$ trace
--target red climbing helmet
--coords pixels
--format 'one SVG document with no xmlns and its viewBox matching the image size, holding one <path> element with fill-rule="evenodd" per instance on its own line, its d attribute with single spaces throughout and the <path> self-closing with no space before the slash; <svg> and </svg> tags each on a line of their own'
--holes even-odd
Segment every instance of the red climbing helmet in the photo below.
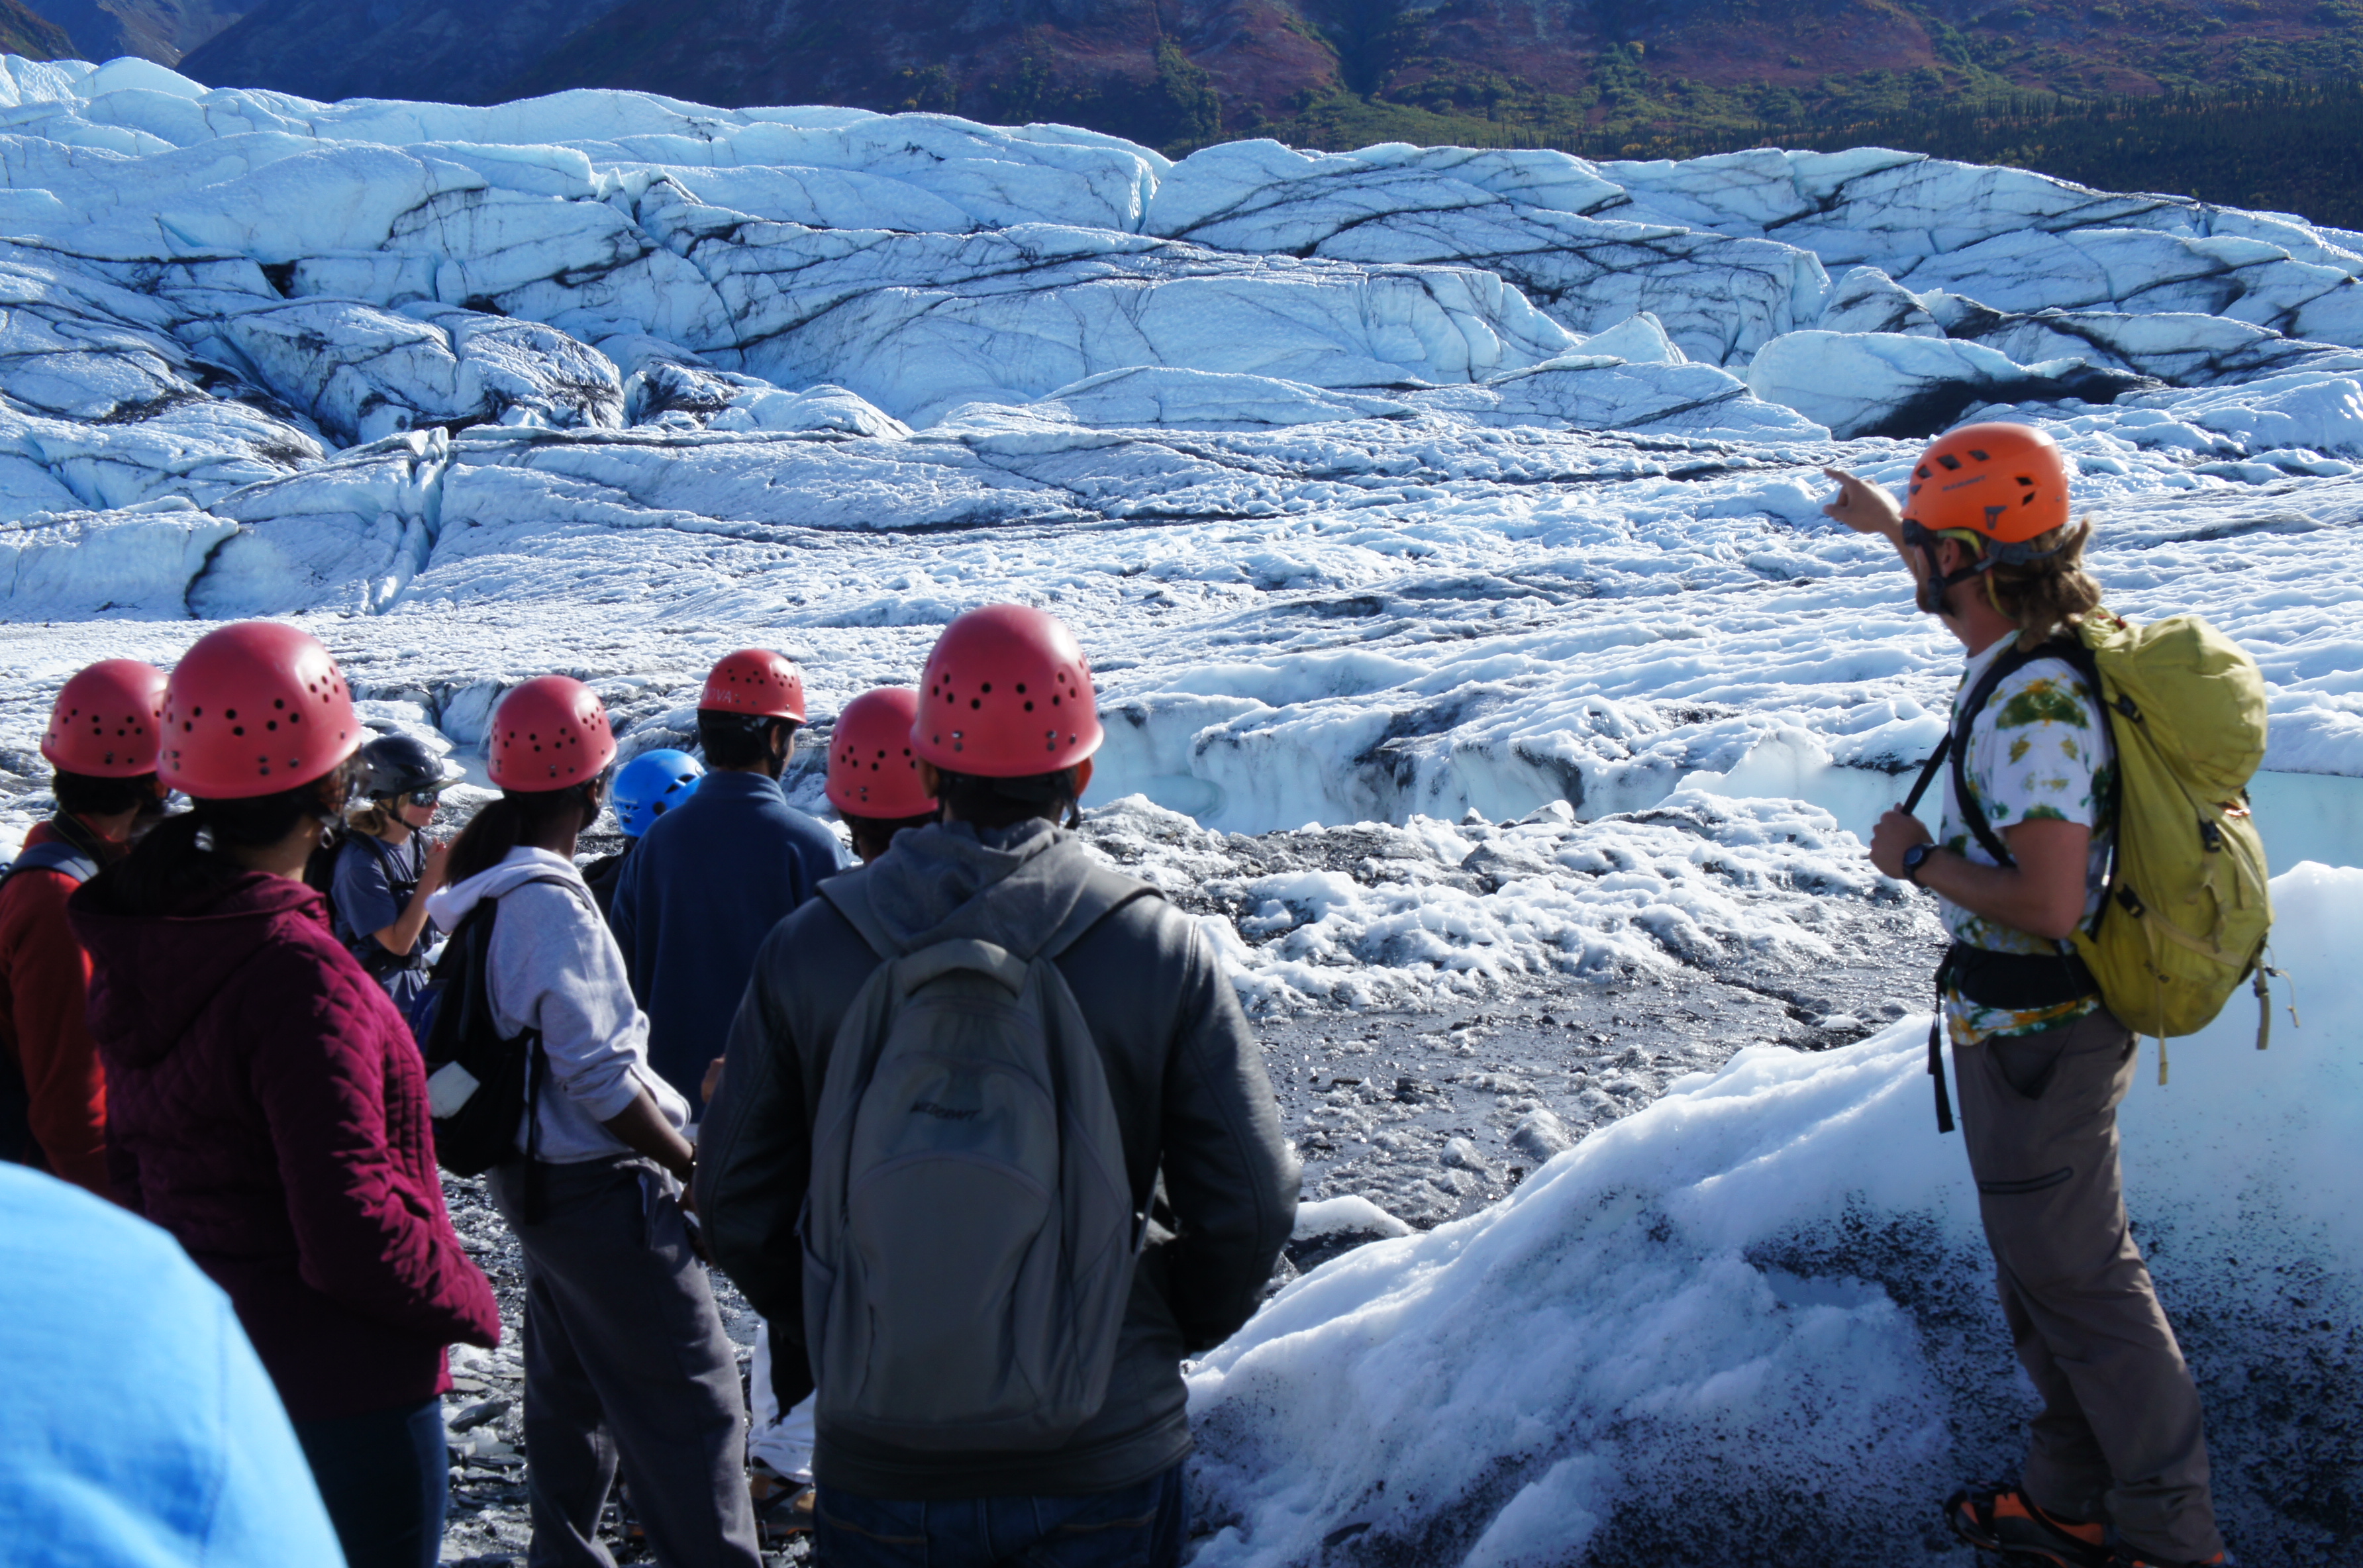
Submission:
<svg viewBox="0 0 2363 1568">
<path fill-rule="evenodd" d="M 526 791 L 554 791 L 600 776 L 618 751 L 602 702 L 589 688 L 572 678 L 552 674 L 529 679 L 505 693 L 494 711 L 489 747 L 489 775 L 501 789 Z"/>
<path fill-rule="evenodd" d="M 910 734 L 920 757 L 945 770 L 975 777 L 1022 778 L 1070 769 L 1092 756 L 1104 739 L 1089 664 L 1065 624 L 1041 610 L 1012 604 L 992 604 L 959 615 L 947 626 L 929 656 L 922 679 L 921 708 Z"/>
<path fill-rule="evenodd" d="M 867 692 L 848 704 L 837 719 L 828 753 L 826 795 L 831 803 L 841 814 L 895 821 L 935 812 L 939 803 L 921 785 L 912 734 L 919 706 L 916 694 L 909 689 L 885 688 Z"/>
<path fill-rule="evenodd" d="M 61 689 L 40 746 L 41 755 L 61 771 L 92 778 L 135 778 L 156 771 L 161 718 L 168 679 L 162 671 L 144 662 L 125 658 L 102 661 L 75 673 Z"/>
<path fill-rule="evenodd" d="M 200 639 L 177 664 L 165 687 L 157 772 L 163 784 L 200 800 L 248 799 L 275 794 L 324 777 L 352 755 L 365 738 L 348 686 L 328 652 L 309 635 L 283 622 L 253 621 L 221 627 Z"/>
<path fill-rule="evenodd" d="M 708 675 L 697 708 L 702 712 L 727 712 L 756 717 L 792 719 L 801 724 L 806 718 L 806 704 L 799 667 L 776 651 L 749 648 L 731 653 L 719 661 Z"/>
</svg>

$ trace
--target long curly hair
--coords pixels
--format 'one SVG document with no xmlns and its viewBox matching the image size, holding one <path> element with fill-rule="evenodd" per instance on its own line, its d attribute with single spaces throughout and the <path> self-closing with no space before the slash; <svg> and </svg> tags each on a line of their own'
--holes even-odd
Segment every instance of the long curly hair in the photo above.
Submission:
<svg viewBox="0 0 2363 1568">
<path fill-rule="evenodd" d="M 2103 603 L 2102 587 L 2083 565 L 2083 556 L 2095 532 L 2095 523 L 2089 516 L 2030 541 L 2036 547 L 2052 548 L 2052 553 L 2023 565 L 1998 565 L 1983 575 L 1986 590 L 1995 608 L 2020 627 L 2020 646 L 2030 648 L 2070 631 L 2082 617 Z"/>
</svg>

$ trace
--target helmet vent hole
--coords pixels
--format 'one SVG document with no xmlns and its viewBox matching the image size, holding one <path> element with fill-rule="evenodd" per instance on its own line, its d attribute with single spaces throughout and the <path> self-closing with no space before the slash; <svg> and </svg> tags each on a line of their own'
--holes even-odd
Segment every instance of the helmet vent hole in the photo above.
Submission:
<svg viewBox="0 0 2363 1568">
<path fill-rule="evenodd" d="M 1935 460 L 1948 471 L 1958 470 L 1962 466 L 1960 459 L 1950 454 L 1938 454 Z"/>
<path fill-rule="evenodd" d="M 1981 464 L 1991 460 L 1988 453 L 1982 450 L 1971 449 L 1969 454 L 1970 458 Z"/>
</svg>

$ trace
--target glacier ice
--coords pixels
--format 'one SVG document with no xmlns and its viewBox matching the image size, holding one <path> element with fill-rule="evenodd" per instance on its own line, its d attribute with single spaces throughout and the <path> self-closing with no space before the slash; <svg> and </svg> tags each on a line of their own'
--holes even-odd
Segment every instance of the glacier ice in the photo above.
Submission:
<svg viewBox="0 0 2363 1568">
<path fill-rule="evenodd" d="M 1838 436 L 1910 436 L 1951 425 L 1965 409 L 1979 404 L 2073 400 L 2109 403 L 2126 391 L 2147 390 L 2155 383 L 2138 375 L 2096 367 L 2082 358 L 2063 358 L 2025 366 L 1983 343 L 1903 332 L 1836 332 L 1814 329 L 1785 334 L 1758 352 L 1748 368 L 1748 389 L 1757 398 L 1792 407 L 1825 425 Z"/>
</svg>

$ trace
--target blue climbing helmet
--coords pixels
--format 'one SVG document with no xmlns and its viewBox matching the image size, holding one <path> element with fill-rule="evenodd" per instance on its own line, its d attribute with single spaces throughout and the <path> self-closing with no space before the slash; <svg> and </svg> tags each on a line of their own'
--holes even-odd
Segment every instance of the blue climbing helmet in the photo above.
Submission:
<svg viewBox="0 0 2363 1568">
<path fill-rule="evenodd" d="M 625 835 L 636 839 L 643 835 L 660 816 L 683 803 L 694 792 L 704 773 L 703 766 L 691 755 L 675 749 L 660 749 L 641 754 L 618 770 L 612 784 L 613 807 Z"/>
</svg>

